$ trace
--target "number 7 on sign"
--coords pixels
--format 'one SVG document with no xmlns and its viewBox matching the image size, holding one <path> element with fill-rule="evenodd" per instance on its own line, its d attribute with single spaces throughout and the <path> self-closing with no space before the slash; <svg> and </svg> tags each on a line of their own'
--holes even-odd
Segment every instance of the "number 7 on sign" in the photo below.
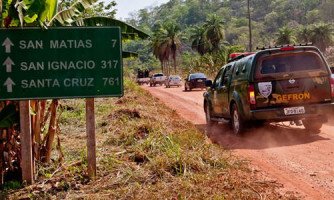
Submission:
<svg viewBox="0 0 334 200">
<path fill-rule="evenodd" d="M 116 39 L 112 39 L 111 42 L 112 42 L 112 46 L 114 49 L 117 43 L 117 40 Z"/>
</svg>

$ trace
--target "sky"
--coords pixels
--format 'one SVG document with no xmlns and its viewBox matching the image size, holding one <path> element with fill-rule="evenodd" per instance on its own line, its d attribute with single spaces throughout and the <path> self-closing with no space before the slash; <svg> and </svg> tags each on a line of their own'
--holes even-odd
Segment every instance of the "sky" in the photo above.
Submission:
<svg viewBox="0 0 334 200">
<path fill-rule="evenodd" d="M 157 6 L 163 3 L 165 3 L 169 1 L 170 0 L 115 0 L 116 4 L 117 2 L 116 10 L 117 8 L 116 19 L 125 19 L 129 17 L 129 13 L 134 12 L 147 7 L 153 6 Z M 104 1 L 108 2 L 107 0 Z"/>
</svg>

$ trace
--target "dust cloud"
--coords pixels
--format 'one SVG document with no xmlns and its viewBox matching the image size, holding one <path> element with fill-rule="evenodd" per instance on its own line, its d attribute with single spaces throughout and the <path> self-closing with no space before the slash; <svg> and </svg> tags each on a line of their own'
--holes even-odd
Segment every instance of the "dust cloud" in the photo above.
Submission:
<svg viewBox="0 0 334 200">
<path fill-rule="evenodd" d="M 230 149 L 254 149 L 252 150 L 261 149 L 265 149 L 279 147 L 290 146 L 308 143 L 321 139 L 317 137 L 318 133 L 311 133 L 305 130 L 303 126 L 298 126 L 292 125 L 288 122 L 282 122 L 278 123 L 271 123 L 265 124 L 261 126 L 254 126 L 249 128 L 241 135 L 235 135 L 230 127 L 228 123 L 223 123 L 216 125 L 212 127 L 208 130 L 206 132 L 208 136 L 212 142 L 220 145 L 225 148 Z"/>
</svg>

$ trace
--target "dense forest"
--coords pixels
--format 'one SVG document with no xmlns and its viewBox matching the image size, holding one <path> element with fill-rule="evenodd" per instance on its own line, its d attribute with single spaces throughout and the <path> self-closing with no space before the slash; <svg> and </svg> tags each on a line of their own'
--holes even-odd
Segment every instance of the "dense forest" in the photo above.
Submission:
<svg viewBox="0 0 334 200">
<path fill-rule="evenodd" d="M 137 51 L 140 56 L 140 61 L 137 66 L 143 68 L 155 68 L 164 67 L 181 69 L 180 73 L 187 71 L 203 70 L 209 73 L 213 72 L 227 61 L 229 53 L 236 51 L 255 51 L 257 47 L 287 44 L 295 44 L 311 42 L 326 54 L 329 62 L 333 62 L 333 48 L 330 47 L 333 43 L 334 1 L 330 0 L 172 0 L 160 6 L 142 9 L 131 15 L 127 22 L 138 27 L 151 35 L 151 41 L 126 43 L 125 47 L 131 51 Z M 252 39 L 250 44 L 250 34 L 249 19 L 251 23 L 251 29 Z M 154 56 L 158 59 L 155 63 L 151 61 Z"/>
</svg>

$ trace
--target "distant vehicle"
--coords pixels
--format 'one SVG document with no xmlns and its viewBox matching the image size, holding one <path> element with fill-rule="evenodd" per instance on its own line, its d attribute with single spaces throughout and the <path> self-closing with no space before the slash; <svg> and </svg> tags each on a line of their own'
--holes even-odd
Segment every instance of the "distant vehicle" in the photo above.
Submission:
<svg viewBox="0 0 334 200">
<path fill-rule="evenodd" d="M 203 73 L 191 73 L 193 74 L 189 74 L 185 80 L 185 91 L 190 91 L 195 88 L 199 88 L 201 89 L 205 88 L 205 82 L 207 78 L 206 77 Z"/>
<path fill-rule="evenodd" d="M 181 85 L 181 77 L 177 75 L 170 75 L 170 76 L 166 78 L 165 84 L 166 88 L 170 88 L 171 86 L 175 86 L 180 87 Z"/>
<path fill-rule="evenodd" d="M 163 85 L 166 79 L 166 75 L 165 77 L 163 73 L 155 73 L 150 79 L 150 86 L 153 87 L 151 86 L 156 86 L 157 84 L 162 85 Z"/>
<path fill-rule="evenodd" d="M 314 46 L 301 45 L 297 46 L 284 46 L 272 48 L 265 48 L 251 55 L 240 55 L 233 59 L 227 64 L 221 68 L 213 82 L 210 80 L 205 81 L 208 89 L 204 94 L 204 110 L 206 114 L 206 121 L 209 126 L 224 119 L 231 120 L 232 127 L 235 134 L 241 133 L 249 122 L 260 122 L 301 121 L 306 130 L 314 131 L 318 131 L 322 126 L 328 120 L 328 116 L 334 108 L 334 78 L 331 74 L 331 71 L 320 51 Z"/>
<path fill-rule="evenodd" d="M 136 82 L 140 85 L 145 84 L 149 84 L 150 80 L 149 73 L 151 72 L 148 70 L 142 70 L 138 69 L 137 72 L 137 77 Z"/>
</svg>

